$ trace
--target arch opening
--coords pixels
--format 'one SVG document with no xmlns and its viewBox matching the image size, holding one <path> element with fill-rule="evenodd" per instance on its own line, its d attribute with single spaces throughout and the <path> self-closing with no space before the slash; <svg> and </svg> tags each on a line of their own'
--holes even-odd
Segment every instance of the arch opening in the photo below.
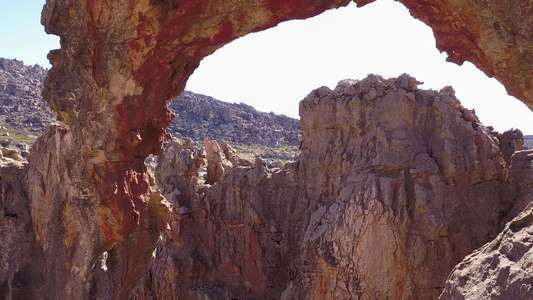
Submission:
<svg viewBox="0 0 533 300">
<path fill-rule="evenodd" d="M 113 265 L 112 278 L 105 277 L 124 288 L 113 292 L 117 298 L 125 298 L 129 288 L 145 274 L 161 232 L 165 230 L 170 213 L 158 192 L 151 190 L 144 158 L 160 146 L 164 138 L 164 128 L 172 119 L 165 106 L 167 100 L 182 90 L 189 76 L 203 58 L 238 37 L 274 26 L 284 20 L 307 18 L 332 8 L 347 5 L 348 0 L 296 0 L 292 1 L 266 0 L 255 6 L 256 2 L 236 1 L 241 6 L 229 7 L 226 1 L 214 0 L 208 1 L 109 1 L 79 0 L 59 1 L 49 0 L 41 16 L 47 32 L 61 36 L 62 49 L 52 51 L 49 55 L 53 67 L 48 74 L 44 95 L 64 123 L 53 127 L 34 144 L 24 181 L 24 198 L 31 210 L 31 227 L 35 232 L 35 244 L 43 259 L 33 264 L 47 275 L 34 291 L 46 286 L 48 293 L 56 298 L 86 298 L 88 279 L 96 281 L 102 274 L 94 271 L 95 262 L 100 261 L 104 252 L 109 254 L 108 261 L 125 263 Z M 470 60 L 490 75 L 497 75 L 511 93 L 527 103 L 532 103 L 529 47 L 530 9 L 505 9 L 519 15 L 516 19 L 525 21 L 519 26 L 511 29 L 489 23 L 481 29 L 502 37 L 494 47 L 486 40 L 474 35 L 480 20 L 470 19 L 474 3 L 462 7 L 463 11 L 451 11 L 446 2 L 435 2 L 429 11 L 417 1 L 403 0 L 415 16 L 432 26 L 437 34 L 437 47 L 454 54 L 451 60 L 459 63 Z M 513 45 L 508 34 L 523 37 L 518 48 L 499 47 Z M 458 13 L 465 26 L 448 26 Z M 491 18 L 498 19 L 495 13 L 503 4 L 494 0 Z M 368 0 L 354 1 L 366 5 Z M 80 276 L 72 277 L 72 270 Z M 66 283 L 58 287 L 57 282 Z"/>
<path fill-rule="evenodd" d="M 474 110 L 484 124 L 501 132 L 513 128 L 519 128 L 526 134 L 533 134 L 533 125 L 529 121 L 533 113 L 522 102 L 507 94 L 504 87 L 494 78 L 489 78 L 468 61 L 461 66 L 446 61 L 447 53 L 439 53 L 431 28 L 411 16 L 403 4 L 391 0 L 381 0 L 360 8 L 353 3 L 345 7 L 328 11 L 309 19 L 284 22 L 273 28 L 239 38 L 206 57 L 187 82 L 186 90 L 212 96 L 222 101 L 247 103 L 261 111 L 276 113 L 298 118 L 298 102 L 312 90 L 323 85 L 333 88 L 338 81 L 349 78 L 360 79 L 373 72 L 386 78 L 398 76 L 405 72 L 423 82 L 422 88 L 439 90 L 446 86 L 452 86 L 464 106 Z"/>
</svg>

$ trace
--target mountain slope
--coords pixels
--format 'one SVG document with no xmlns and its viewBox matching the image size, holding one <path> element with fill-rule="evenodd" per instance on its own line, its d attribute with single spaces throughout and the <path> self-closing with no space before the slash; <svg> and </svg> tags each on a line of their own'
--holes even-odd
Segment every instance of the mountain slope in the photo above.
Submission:
<svg viewBox="0 0 533 300">
<path fill-rule="evenodd" d="M 181 95 L 169 103 L 169 108 L 177 115 L 167 130 L 171 134 L 180 138 L 189 137 L 195 140 L 201 140 L 205 137 L 210 139 L 223 140 L 232 143 L 248 145 L 258 144 L 273 147 L 290 145 L 292 146 L 299 145 L 301 137 L 301 130 L 298 120 L 282 115 L 260 112 L 248 105 L 241 103 L 227 103 L 208 96 L 193 93 L 185 90 Z"/>
<path fill-rule="evenodd" d="M 207 96 L 185 91 L 168 104 L 169 109 L 175 113 L 176 117 L 166 131 L 172 135 L 181 139 L 190 138 L 196 141 L 201 141 L 205 138 L 243 145 L 263 145 L 268 147 L 289 146 L 296 146 L 300 144 L 301 132 L 299 120 L 280 115 L 261 112 L 245 104 L 227 103 Z M 38 65 L 32 66 L 26 66 L 22 61 L 0 58 L 0 124 L 5 128 L 0 128 L 0 136 L 31 141 L 44 132 L 47 126 L 55 120 L 49 105 L 40 96 L 47 70 Z"/>
<path fill-rule="evenodd" d="M 0 128 L 0 133 L 6 137 L 8 133 L 15 138 L 24 139 L 34 139 L 39 135 L 43 133 L 47 125 L 53 121 L 53 114 L 47 103 L 42 99 L 41 94 L 47 70 L 38 65 L 32 66 L 26 66 L 22 61 L 0 58 L 0 123 L 5 128 Z"/>
</svg>

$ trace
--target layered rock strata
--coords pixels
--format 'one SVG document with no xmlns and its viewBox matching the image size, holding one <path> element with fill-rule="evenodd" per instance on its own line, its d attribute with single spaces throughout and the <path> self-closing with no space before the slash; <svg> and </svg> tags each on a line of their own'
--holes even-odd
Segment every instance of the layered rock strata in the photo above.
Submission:
<svg viewBox="0 0 533 300">
<path fill-rule="evenodd" d="M 266 29 L 286 20 L 307 18 L 332 8 L 347 5 L 349 0 L 281 1 L 277 0 L 228 2 L 219 0 L 191 1 L 115 1 L 47 0 L 41 17 L 47 32 L 60 36 L 62 49 L 50 52 L 49 58 L 53 66 L 46 80 L 43 95 L 54 111 L 60 124 L 52 127 L 34 144 L 27 169 L 18 187 L 24 192 L 11 196 L 26 202 L 31 212 L 31 227 L 38 246 L 37 256 L 43 259 L 41 265 L 25 261 L 14 271 L 22 277 L 3 276 L 1 285 L 11 291 L 15 277 L 22 284 L 32 274 L 47 274 L 37 284 L 17 285 L 21 293 L 43 295 L 58 299 L 125 298 L 147 270 L 169 212 L 156 190 L 152 189 L 144 159 L 151 153 L 157 153 L 164 138 L 164 129 L 173 117 L 166 107 L 166 102 L 183 90 L 186 80 L 202 59 L 227 43 L 248 33 Z M 511 93 L 532 107 L 532 23 L 531 12 L 533 4 L 527 0 L 511 4 L 500 1 L 420 1 L 402 0 L 415 16 L 433 27 L 439 49 L 447 51 L 451 61 L 458 63 L 469 60 L 488 75 L 497 77 Z M 491 169 L 492 159 L 487 165 L 465 160 L 462 165 L 467 166 L 465 188 L 471 182 L 488 186 L 500 175 L 491 171 L 484 175 L 471 166 Z M 316 205 L 331 204 L 337 200 L 339 187 L 335 180 L 336 173 L 327 173 L 330 178 L 325 187 L 328 192 L 317 199 Z M 315 243 L 318 250 L 327 243 L 308 230 L 309 243 Z M 492 233 L 491 223 L 484 228 L 471 223 L 483 239 Z M 315 190 L 318 174 L 312 174 L 301 185 Z M 298 275 L 293 287 L 313 281 L 304 275 Z M 316 167 L 310 162 L 296 173 L 303 174 Z M 455 215 L 452 209 L 451 218 L 469 223 L 467 216 Z M 393 282 L 407 293 L 411 290 L 408 284 Z M 390 189 L 403 184 L 393 176 Z M 410 266 L 410 259 L 398 261 L 400 267 Z M 304 190 L 297 190 L 312 200 L 315 196 Z M 466 172 L 460 166 L 451 170 L 440 167 L 451 172 Z M 30 274 L 24 272 L 31 264 L 36 269 Z M 442 147 L 453 148 L 453 142 L 443 143 Z M 370 0 L 358 0 L 359 5 L 369 4 Z M 298 288 L 288 289 L 285 293 L 297 293 Z M 492 213 L 481 210 L 491 221 Z M 359 283 L 347 281 L 346 285 L 352 287 Z M 324 283 L 325 289 L 332 289 L 331 285 Z M 377 200 L 377 207 L 386 205 Z M 331 256 L 338 259 L 334 250 Z"/>
<path fill-rule="evenodd" d="M 442 291 L 447 274 L 464 257 L 497 235 L 510 209 L 521 205 L 525 190 L 508 194 L 526 171 L 518 166 L 508 171 L 496 136 L 479 122 L 473 112 L 462 107 L 450 87 L 437 91 L 419 90 L 415 79 L 406 75 L 388 80 L 372 75 L 361 81 L 341 81 L 334 91 L 324 87 L 314 90 L 300 105 L 303 138 L 300 159 L 270 173 L 259 159 L 252 165 L 229 163 L 222 151 L 209 150 L 214 142 L 205 143 L 209 163 L 228 166 L 223 176 L 207 185 L 197 183 L 200 154 L 190 143 L 171 142 L 160 159 L 155 172 L 164 194 L 174 206 L 170 230 L 166 232 L 163 246 L 158 249 L 157 257 L 142 285 L 134 293 L 134 299 L 156 299 L 170 297 L 193 299 L 280 299 L 436 299 Z"/>
</svg>

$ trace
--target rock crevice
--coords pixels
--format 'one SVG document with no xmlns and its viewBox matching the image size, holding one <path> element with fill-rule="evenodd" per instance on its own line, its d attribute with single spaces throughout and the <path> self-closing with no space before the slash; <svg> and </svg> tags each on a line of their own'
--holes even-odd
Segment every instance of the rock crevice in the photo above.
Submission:
<svg viewBox="0 0 533 300">
<path fill-rule="evenodd" d="M 326 10 L 347 5 L 349 0 L 280 1 L 268 0 L 259 2 L 210 0 L 200 1 L 115 1 L 47 0 L 41 16 L 46 32 L 60 36 L 62 49 L 50 51 L 51 67 L 42 93 L 61 123 L 52 127 L 35 142 L 20 188 L 25 192 L 9 196 L 29 204 L 31 219 L 31 226 L 42 260 L 34 274 L 47 273 L 39 285 L 22 285 L 19 292 L 28 295 L 48 295 L 52 298 L 85 299 L 97 297 L 124 298 L 146 271 L 169 213 L 151 185 L 144 159 L 150 154 L 159 152 L 172 117 L 166 106 L 167 101 L 181 93 L 188 78 L 203 58 L 238 37 L 275 26 L 282 21 L 312 17 Z M 444 242 L 441 249 L 435 237 L 456 238 L 454 234 L 472 227 L 477 236 L 458 246 L 458 256 L 445 257 L 443 264 L 455 263 L 462 255 L 492 238 L 499 227 L 499 210 L 478 209 L 494 200 L 503 167 L 492 146 L 495 142 L 485 130 L 470 119 L 470 113 L 454 109 L 455 98 L 447 91 L 442 91 L 431 105 L 431 92 L 418 93 L 410 80 L 403 76 L 397 90 L 385 94 L 394 84 L 375 78 L 364 83 L 377 85 L 361 94 L 357 89 L 363 84 L 346 84 L 345 98 L 357 96 L 358 100 L 345 107 L 337 105 L 338 113 L 324 108 L 329 116 L 319 123 L 308 117 L 310 136 L 317 135 L 325 142 L 316 146 L 305 136 L 299 163 L 283 173 L 297 181 L 281 180 L 281 190 L 265 187 L 264 194 L 253 196 L 247 185 L 267 186 L 278 177 L 265 175 L 260 166 L 225 174 L 229 178 L 240 172 L 248 173 L 247 180 L 229 182 L 216 209 L 230 217 L 233 206 L 238 223 L 227 223 L 233 231 L 240 224 L 260 224 L 274 213 L 260 204 L 248 205 L 242 199 L 260 199 L 272 191 L 278 191 L 272 198 L 290 197 L 286 214 L 275 211 L 274 220 L 302 235 L 282 236 L 280 249 L 256 229 L 236 233 L 240 244 L 255 245 L 256 240 L 265 243 L 263 247 L 296 256 L 294 278 L 283 292 L 284 298 L 303 293 L 314 297 L 352 293 L 364 295 L 376 281 L 368 276 L 389 275 L 378 295 L 436 295 L 434 279 L 444 277 L 438 267 L 420 282 L 399 275 L 424 257 L 410 257 L 410 245 L 427 244 L 426 249 L 444 255 L 450 245 Z M 401 0 L 414 16 L 433 28 L 438 48 L 447 52 L 450 60 L 460 64 L 467 60 L 504 84 L 508 92 L 533 108 L 532 83 L 532 3 L 526 0 L 511 4 L 500 1 L 429 1 Z M 244 283 L 247 294 L 259 293 L 265 275 L 256 261 L 260 248 L 249 247 L 245 252 L 217 253 L 224 279 L 231 289 L 220 288 L 219 293 L 238 293 Z M 343 260 L 346 249 L 339 227 L 326 225 L 354 222 L 352 218 L 342 219 L 342 214 L 328 216 L 334 209 L 351 212 L 347 216 L 364 216 L 358 243 L 355 252 L 373 248 L 379 236 L 396 242 L 383 249 L 394 252 L 394 258 L 380 269 L 368 262 Z M 433 119 L 426 118 L 426 123 L 444 124 L 451 120 L 460 125 L 441 129 L 433 135 L 424 135 L 432 152 L 409 143 L 408 132 L 399 128 L 411 128 L 415 116 L 425 116 L 409 110 L 421 104 L 417 97 L 428 101 Z M 300 248 L 296 243 L 307 229 L 290 222 L 302 215 L 329 220 L 323 229 L 328 235 L 304 242 Z M 370 117 L 352 105 L 358 102 L 388 103 L 380 122 L 370 126 Z M 321 106 L 338 92 L 320 89 L 303 102 L 302 115 L 315 114 L 310 105 Z M 405 213 L 405 169 L 413 176 L 415 201 Z M 402 248 L 400 240 L 428 224 L 437 226 Z M 348 136 L 360 126 L 375 134 L 371 137 L 362 135 L 366 148 Z M 11 291 L 18 269 L 2 277 L 2 291 Z M 109 289 L 95 283 L 105 268 L 113 283 Z M 474 211 L 485 217 L 483 225 L 469 219 L 463 211 Z M 468 138 L 468 150 L 461 149 L 453 139 L 459 136 Z M 339 269 L 353 267 L 355 275 L 344 278 Z M 436 167 L 437 172 L 414 174 L 413 167 L 432 170 Z M 250 276 L 250 281 L 237 281 L 242 269 Z M 401 121 L 391 113 L 394 108 L 407 117 Z M 265 214 L 249 219 L 255 209 L 263 208 Z M 433 187 L 451 197 L 441 198 L 428 187 Z M 247 263 L 241 269 L 230 263 L 234 259 Z M 422 155 L 415 166 L 411 150 Z M 358 187 L 343 188 L 344 182 L 356 183 Z M 188 292 L 201 297 L 203 292 L 197 288 Z M 200 211 L 195 220 L 203 220 L 208 216 Z M 205 253 L 186 252 L 199 257 L 210 257 Z M 328 275 L 320 278 L 310 275 L 319 271 Z M 375 273 L 358 273 L 363 269 L 375 270 Z M 352 113 L 360 113 L 362 119 L 354 119 Z M 361 6 L 373 1 L 354 1 Z M 132 260 L 142 267 L 130 268 Z M 341 140 L 351 146 L 336 146 Z M 216 184 L 213 193 L 225 185 Z M 273 287 L 269 293 L 275 294 L 280 291 Z M 291 195 L 292 183 L 298 187 Z M 364 170 L 368 175 L 353 175 Z M 425 209 L 428 214 L 415 217 Z M 398 94 L 393 102 L 390 94 Z"/>
<path fill-rule="evenodd" d="M 150 270 L 151 280 L 160 284 L 139 286 L 134 293 L 134 299 L 168 296 L 170 286 L 177 297 L 308 299 L 369 299 L 373 297 L 397 299 L 436 299 L 443 290 L 446 276 L 461 259 L 496 236 L 506 220 L 514 216 L 509 208 L 520 209 L 522 191 L 509 194 L 526 170 L 518 165 L 507 170 L 496 133 L 481 124 L 471 111 L 462 107 L 450 87 L 438 91 L 419 90 L 415 79 L 406 75 L 386 80 L 378 76 L 372 75 L 362 81 L 344 80 L 333 90 L 323 87 L 314 91 L 300 103 L 303 136 L 300 158 L 281 169 L 268 171 L 259 159 L 252 166 L 226 163 L 225 171 L 214 185 L 198 184 L 198 161 L 202 159 L 190 143 L 171 142 L 159 161 L 156 173 L 168 199 L 175 206 L 171 219 L 172 227 Z M 217 160 L 207 158 L 207 164 L 222 165 L 224 151 L 218 151 Z M 160 274 L 163 269 L 181 271 Z"/>
</svg>

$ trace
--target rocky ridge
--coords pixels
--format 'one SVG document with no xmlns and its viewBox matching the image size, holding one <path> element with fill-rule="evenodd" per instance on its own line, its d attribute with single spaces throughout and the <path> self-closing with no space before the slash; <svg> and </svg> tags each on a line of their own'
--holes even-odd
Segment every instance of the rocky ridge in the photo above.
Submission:
<svg viewBox="0 0 533 300">
<path fill-rule="evenodd" d="M 436 299 L 442 293 L 447 276 L 454 266 L 475 249 L 492 240 L 515 213 L 523 209 L 525 190 L 517 190 L 528 171 L 515 162 L 509 170 L 499 146 L 500 142 L 489 127 L 483 126 L 473 112 L 461 106 L 450 87 L 437 91 L 419 90 L 415 79 L 406 75 L 386 80 L 373 74 L 362 81 L 344 80 L 333 91 L 324 86 L 312 92 L 300 105 L 303 139 L 299 159 L 275 170 L 268 170 L 264 161 L 240 162 L 228 146 L 206 141 L 208 171 L 212 164 L 213 179 L 207 184 L 198 181 L 199 169 L 205 157 L 192 142 L 169 141 L 154 171 L 163 196 L 172 204 L 171 222 L 148 274 L 133 293 L 133 299 L 155 299 L 172 297 L 191 299 L 375 299 Z M 520 148 L 521 135 L 510 132 L 507 142 Z"/>
<path fill-rule="evenodd" d="M 4 127 L 0 132 L 4 135 L 9 134 L 6 125 L 15 130 L 19 135 L 33 139 L 42 134 L 48 125 L 53 122 L 53 114 L 47 103 L 42 99 L 41 94 L 47 72 L 48 71 L 38 65 L 30 66 L 25 65 L 22 61 L 0 58 L 0 122 Z"/>
<path fill-rule="evenodd" d="M 259 144 L 274 148 L 282 146 L 299 146 L 301 138 L 301 129 L 298 120 L 286 116 L 260 112 L 248 105 L 241 103 L 228 103 L 206 96 L 185 91 L 169 103 L 169 109 L 177 115 L 167 129 L 168 133 L 181 139 L 190 138 L 196 141 L 201 141 L 205 138 L 223 141 L 233 144 L 250 145 Z"/>
<path fill-rule="evenodd" d="M 35 298 L 42 294 L 57 299 L 127 298 L 149 268 L 170 217 L 168 207 L 152 184 L 144 161 L 149 154 L 159 152 L 172 117 L 166 106 L 167 101 L 182 93 L 187 80 L 203 58 L 230 42 L 249 33 L 267 29 L 287 20 L 309 18 L 329 9 L 346 6 L 349 0 L 284 1 L 266 0 L 261 2 L 208 0 L 179 2 L 171 1 L 115 1 L 47 0 L 41 19 L 47 33 L 60 35 L 62 48 L 50 52 L 48 57 L 53 67 L 48 73 L 42 95 L 50 105 L 60 123 L 49 128 L 33 145 L 29 163 L 17 176 L 2 168 L 2 208 L 9 202 L 10 215 L 22 216 L 8 221 L 23 233 L 24 239 L 10 237 L 0 255 L 16 252 L 22 258 L 4 268 L 0 278 L 0 292 L 7 297 Z M 511 5 L 504 1 L 435 1 L 401 0 L 414 16 L 432 27 L 438 49 L 448 53 L 448 60 L 459 64 L 470 61 L 489 76 L 498 78 L 508 92 L 532 107 L 532 20 L 533 3 L 524 0 Z M 319 257 L 329 257 L 322 245 L 327 245 L 318 234 L 318 239 L 309 241 L 317 245 Z M 319 277 L 296 276 L 295 288 Z M 489 260 L 469 260 L 465 265 L 490 265 Z M 491 269 L 504 268 L 503 262 L 494 260 Z M 336 243 L 332 243 L 333 258 L 340 258 Z M 353 0 L 361 7 L 373 1 Z M 359 283 L 339 280 L 352 288 Z M 250 278 L 254 278 L 254 264 L 250 263 Z M 344 287 L 335 285 L 335 292 L 342 293 Z M 331 281 L 327 279 L 324 283 L 326 294 Z M 228 274 L 233 274 L 236 269 L 229 265 Z M 466 282 L 459 281 L 451 284 L 460 287 Z M 327 175 L 334 183 L 336 173 Z M 253 287 L 255 282 L 248 280 L 245 285 Z M 339 274 L 334 269 L 325 274 Z M 316 269 L 311 261 L 310 273 Z M 487 232 L 494 225 L 488 223 Z M 317 266 L 328 268 L 323 262 Z M 323 197 L 319 201 L 331 201 Z"/>
<path fill-rule="evenodd" d="M 301 130 L 298 120 L 281 115 L 270 113 L 259 112 L 249 105 L 224 102 L 211 97 L 186 91 L 168 103 L 168 107 L 177 116 L 167 128 L 167 133 L 181 139 L 190 138 L 199 142 L 206 138 L 242 145 L 263 145 L 267 147 L 274 148 L 285 146 L 298 146 L 301 138 Z M 21 138 L 25 141 L 31 141 L 45 132 L 46 127 L 54 122 L 54 116 L 48 104 L 42 99 L 41 94 L 47 70 L 37 65 L 33 66 L 24 65 L 22 61 L 0 58 L 0 123 L 9 126 L 15 134 L 14 138 Z M 3 134 L 8 134 L 6 127 Z"/>
</svg>

